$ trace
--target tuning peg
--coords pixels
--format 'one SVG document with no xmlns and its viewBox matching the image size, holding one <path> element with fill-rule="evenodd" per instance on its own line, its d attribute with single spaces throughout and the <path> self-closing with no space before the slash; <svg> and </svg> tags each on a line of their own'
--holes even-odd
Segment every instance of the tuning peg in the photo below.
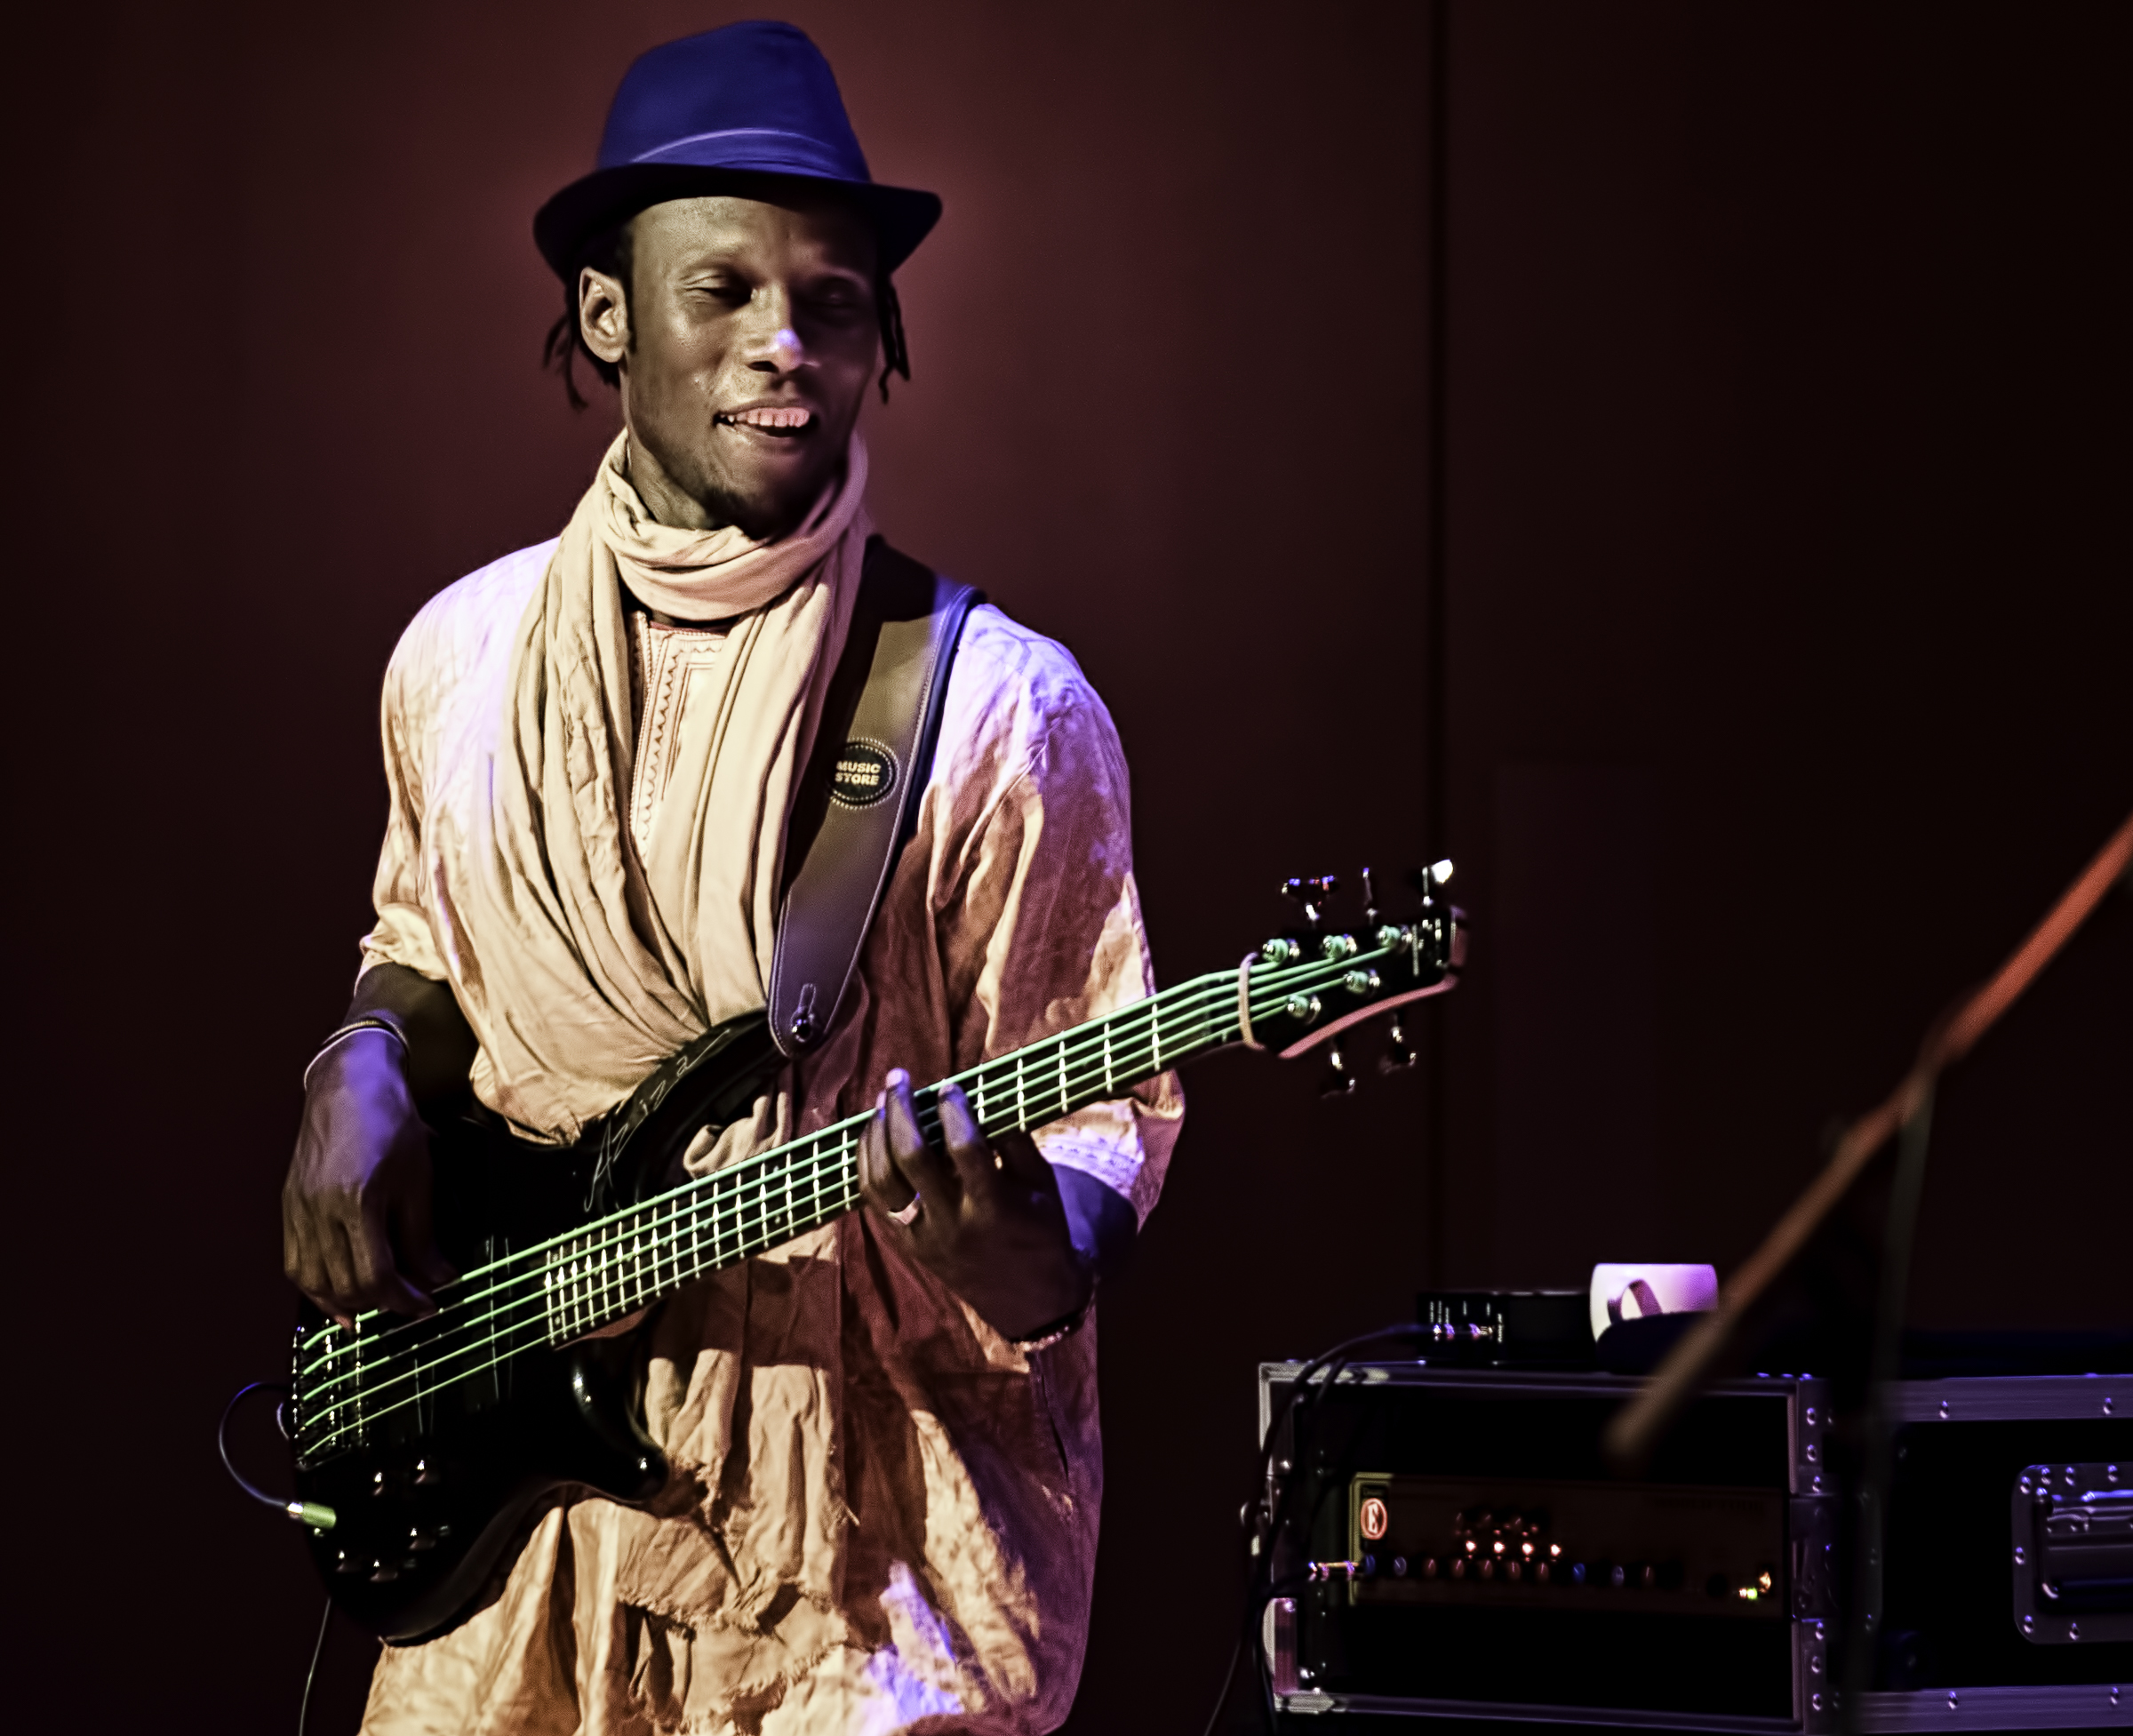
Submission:
<svg viewBox="0 0 2133 1736">
<path fill-rule="evenodd" d="M 1388 1075 L 1394 1075 L 1413 1067 L 1417 1061 L 1417 1056 L 1409 1045 L 1399 1016 L 1395 1014 L 1389 1028 L 1387 1052 L 1378 1060 L 1379 1072 Z"/>
<path fill-rule="evenodd" d="M 1298 904 L 1310 925 L 1315 931 L 1321 920 L 1322 910 L 1338 887 L 1338 877 L 1330 874 L 1317 876 L 1292 877 L 1283 883 L 1282 892 Z"/>
<path fill-rule="evenodd" d="M 1355 1088 L 1355 1079 L 1348 1069 L 1338 1041 L 1330 1045 L 1328 1053 L 1329 1071 L 1320 1084 L 1321 1096 L 1339 1097 L 1352 1093 Z"/>
<path fill-rule="evenodd" d="M 1413 871 L 1409 876 L 1409 882 L 1419 893 L 1426 908 L 1434 904 L 1434 890 L 1448 882 L 1453 873 L 1453 862 L 1449 859 L 1442 859 L 1426 868 Z"/>
</svg>

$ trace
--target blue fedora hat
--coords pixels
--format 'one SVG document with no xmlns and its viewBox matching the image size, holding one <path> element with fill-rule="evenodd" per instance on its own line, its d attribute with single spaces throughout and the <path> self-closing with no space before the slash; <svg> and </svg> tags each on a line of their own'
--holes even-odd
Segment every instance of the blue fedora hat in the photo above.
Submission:
<svg viewBox="0 0 2133 1736">
<path fill-rule="evenodd" d="M 879 235 L 882 269 L 899 267 L 934 226 L 943 207 L 935 194 L 874 183 L 827 61 L 805 33 L 787 23 L 741 22 L 664 44 L 642 55 L 624 76 L 609 112 L 594 172 L 565 187 L 542 207 L 533 221 L 536 244 L 551 267 L 568 282 L 586 240 L 656 203 L 721 192 L 762 192 L 769 177 L 826 183 L 843 188 L 872 220 Z"/>
</svg>

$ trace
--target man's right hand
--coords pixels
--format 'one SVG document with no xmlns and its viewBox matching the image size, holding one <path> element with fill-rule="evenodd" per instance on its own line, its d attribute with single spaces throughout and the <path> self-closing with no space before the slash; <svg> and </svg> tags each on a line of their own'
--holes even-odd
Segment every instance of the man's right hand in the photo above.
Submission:
<svg viewBox="0 0 2133 1736">
<path fill-rule="evenodd" d="M 345 1326 L 357 1312 L 376 1308 L 414 1316 L 435 1311 L 429 1291 L 454 1276 L 435 1248 L 432 1225 L 429 1137 L 408 1084 L 401 1044 L 387 1032 L 369 1028 L 344 1037 L 317 1060 L 307 1095 L 303 1123 L 282 1196 L 285 1275 L 298 1288 Z"/>
</svg>

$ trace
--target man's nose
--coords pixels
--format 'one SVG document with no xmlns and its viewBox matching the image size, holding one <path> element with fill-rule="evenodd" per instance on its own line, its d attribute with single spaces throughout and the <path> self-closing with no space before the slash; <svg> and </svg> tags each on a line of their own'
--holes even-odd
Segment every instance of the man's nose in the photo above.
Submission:
<svg viewBox="0 0 2133 1736">
<path fill-rule="evenodd" d="M 791 322 L 789 304 L 783 296 L 763 295 L 749 311 L 757 316 L 745 351 L 747 364 L 755 370 L 779 374 L 790 373 L 811 363 L 803 342 Z"/>
</svg>

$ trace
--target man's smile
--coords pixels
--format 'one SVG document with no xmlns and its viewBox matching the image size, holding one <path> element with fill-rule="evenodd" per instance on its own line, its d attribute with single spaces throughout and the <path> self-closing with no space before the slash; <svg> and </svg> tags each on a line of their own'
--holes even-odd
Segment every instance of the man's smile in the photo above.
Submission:
<svg viewBox="0 0 2133 1736">
<path fill-rule="evenodd" d="M 814 412 L 803 406 L 755 406 L 715 413 L 715 421 L 719 425 L 744 428 L 780 438 L 806 434 L 819 421 Z"/>
</svg>

